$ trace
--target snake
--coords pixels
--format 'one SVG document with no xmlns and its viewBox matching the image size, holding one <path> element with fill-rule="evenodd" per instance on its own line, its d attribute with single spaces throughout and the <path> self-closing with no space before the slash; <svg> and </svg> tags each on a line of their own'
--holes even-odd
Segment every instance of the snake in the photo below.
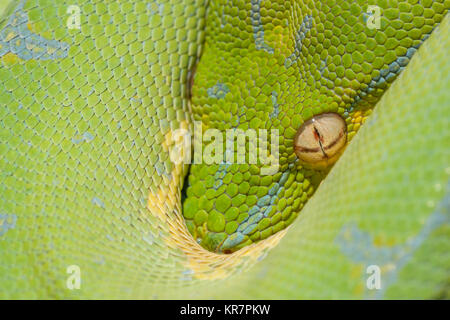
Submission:
<svg viewBox="0 0 450 320">
<path fill-rule="evenodd" d="M 450 192 L 449 185 L 450 116 L 449 1 L 445 0 L 313 0 L 65 0 L 6 0 L 0 6 L 0 299 L 409 299 L 448 299 L 450 284 Z"/>
</svg>

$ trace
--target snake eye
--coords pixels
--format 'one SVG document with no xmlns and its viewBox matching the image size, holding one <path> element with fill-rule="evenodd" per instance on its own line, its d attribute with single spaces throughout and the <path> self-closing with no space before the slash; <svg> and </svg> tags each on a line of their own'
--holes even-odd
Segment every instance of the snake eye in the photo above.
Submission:
<svg viewBox="0 0 450 320">
<path fill-rule="evenodd" d="M 347 139 L 347 127 L 345 122 L 342 117 L 335 113 L 325 113 L 314 117 L 302 125 L 299 129 L 294 139 L 295 151 L 297 157 L 305 163 L 314 166 L 325 167 L 333 163 L 337 160 L 344 149 Z"/>
</svg>

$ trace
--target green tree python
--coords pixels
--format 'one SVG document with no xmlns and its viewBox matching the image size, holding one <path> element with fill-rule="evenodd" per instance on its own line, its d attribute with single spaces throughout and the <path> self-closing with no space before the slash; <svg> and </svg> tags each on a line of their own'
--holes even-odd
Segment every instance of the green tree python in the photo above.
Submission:
<svg viewBox="0 0 450 320">
<path fill-rule="evenodd" d="M 0 298 L 32 298 L 75 299 L 83 298 L 196 299 L 337 299 L 448 298 L 450 282 L 450 219 L 449 160 L 450 141 L 449 38 L 448 0 L 369 1 L 247 0 L 35 0 L 3 1 L 0 11 Z M 239 148 L 211 149 L 215 140 L 225 144 L 224 132 L 244 134 L 244 139 L 235 143 L 249 153 L 254 150 L 265 151 L 269 157 L 233 162 Z M 71 269 L 78 272 L 78 286 L 70 286 Z M 378 271 L 379 281 L 371 284 L 373 273 Z M 191 144 L 184 143 L 185 136 L 194 137 Z M 258 132 L 256 140 L 247 132 Z M 176 161 L 178 156 L 192 161 Z"/>
</svg>

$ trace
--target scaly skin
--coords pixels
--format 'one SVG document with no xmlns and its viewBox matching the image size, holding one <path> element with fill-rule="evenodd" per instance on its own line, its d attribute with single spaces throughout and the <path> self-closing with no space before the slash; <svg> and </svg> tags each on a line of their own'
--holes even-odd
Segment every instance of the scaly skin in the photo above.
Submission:
<svg viewBox="0 0 450 320">
<path fill-rule="evenodd" d="M 261 1 L 259 11 L 261 18 L 249 18 L 250 1 L 211 1 L 207 19 L 206 1 L 195 0 L 125 1 L 75 1 L 81 13 L 81 29 L 67 29 L 67 3 L 54 0 L 10 1 L 0 25 L 0 298 L 421 298 L 448 297 L 448 256 L 450 240 L 448 207 L 449 89 L 450 64 L 446 58 L 450 26 L 446 14 L 449 2 L 411 2 L 411 14 L 406 4 L 378 2 L 383 11 L 381 29 L 373 32 L 364 28 L 363 11 L 345 2 L 329 4 L 331 15 L 325 16 L 327 6 L 317 3 Z M 239 191 L 229 200 L 246 202 L 235 207 L 250 212 L 256 194 L 257 201 L 267 195 L 275 180 L 287 173 L 289 177 L 275 200 L 277 207 L 270 217 L 281 214 L 282 227 L 262 226 L 259 235 L 226 248 L 219 240 L 224 203 L 215 207 L 217 212 L 200 208 L 207 217 L 201 233 L 193 228 L 197 212 L 189 211 L 203 178 L 207 196 L 212 192 L 206 173 L 214 177 L 218 166 L 192 166 L 183 211 L 188 227 L 209 251 L 199 246 L 187 230 L 181 211 L 181 191 L 188 166 L 174 164 L 169 158 L 175 146 L 174 129 L 193 129 L 192 119 L 202 120 L 205 129 L 236 127 L 237 117 L 244 128 L 277 127 L 280 131 L 281 168 L 267 183 L 258 173 L 258 166 L 243 166 L 242 182 L 236 173 L 222 180 L 227 195 L 237 186 Z M 339 112 L 347 121 L 351 138 L 386 88 L 382 84 L 356 104 L 351 101 L 384 69 L 418 43 L 444 18 L 442 25 L 431 35 L 377 107 L 313 197 L 305 204 L 327 171 L 305 170 L 296 165 L 291 139 L 300 124 L 324 110 Z M 302 53 L 293 65 L 286 63 L 295 51 L 296 34 L 307 14 L 312 16 L 312 28 L 301 37 Z M 366 289 L 366 266 L 379 265 L 382 271 L 382 291 Z M 69 290 L 67 268 L 73 265 L 81 268 L 81 289 Z M 221 100 L 212 88 L 220 81 L 231 91 Z M 215 206 L 224 198 L 214 192 L 213 198 L 199 203 Z M 262 241 L 256 241 L 292 222 L 290 231 L 282 230 Z M 189 92 L 190 75 L 198 58 L 193 89 Z M 226 255 L 209 252 L 226 250 L 236 252 Z M 350 59 L 345 53 L 356 43 Z M 286 233 L 284 240 L 269 253 Z M 267 6 L 280 6 L 275 12 Z M 293 221 L 303 206 L 299 219 Z"/>
<path fill-rule="evenodd" d="M 368 27 L 367 2 L 363 1 L 249 1 L 216 1 L 211 3 L 206 24 L 206 45 L 196 73 L 192 93 L 192 108 L 195 120 L 203 122 L 203 130 L 214 128 L 224 133 L 229 129 L 277 129 L 280 135 L 279 170 L 273 175 L 261 174 L 262 163 L 248 164 L 227 163 L 212 165 L 203 163 L 192 165 L 183 213 L 190 231 L 203 247 L 215 252 L 232 252 L 250 244 L 267 238 L 291 224 L 327 174 L 329 167 L 312 169 L 301 163 L 294 152 L 294 136 L 303 123 L 319 113 L 334 112 L 342 116 L 347 124 L 349 142 L 368 116 L 379 98 L 405 67 L 416 50 L 441 20 L 445 11 L 444 1 L 427 2 L 407 1 L 374 2 L 383 12 L 379 29 Z"/>
</svg>

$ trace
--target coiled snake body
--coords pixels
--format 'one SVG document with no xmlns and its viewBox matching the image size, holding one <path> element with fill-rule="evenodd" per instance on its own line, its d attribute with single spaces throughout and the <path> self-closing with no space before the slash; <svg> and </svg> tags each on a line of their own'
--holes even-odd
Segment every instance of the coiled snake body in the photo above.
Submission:
<svg viewBox="0 0 450 320">
<path fill-rule="evenodd" d="M 169 0 L 89 1 L 24 0 L 0 5 L 0 183 L 0 297 L 20 298 L 448 298 L 450 237 L 449 220 L 449 63 L 446 56 L 449 46 L 448 1 L 375 1 L 369 5 L 364 1 Z M 204 140 L 206 131 L 279 130 L 277 170 L 269 174 L 262 173 L 263 163 L 175 163 L 170 154 L 187 155 L 191 150 L 179 148 L 175 132 L 180 129 L 193 134 L 198 123 Z M 321 148 L 304 145 L 312 119 Z M 327 145 L 330 125 L 343 120 L 338 139 Z M 75 265 L 82 284 L 74 288 L 68 284 Z M 243 141 L 247 151 L 253 147 L 250 139 Z M 329 155 L 337 145 L 336 160 Z M 381 282 L 371 282 L 375 271 Z M 206 155 L 207 142 L 199 148 Z"/>
</svg>

